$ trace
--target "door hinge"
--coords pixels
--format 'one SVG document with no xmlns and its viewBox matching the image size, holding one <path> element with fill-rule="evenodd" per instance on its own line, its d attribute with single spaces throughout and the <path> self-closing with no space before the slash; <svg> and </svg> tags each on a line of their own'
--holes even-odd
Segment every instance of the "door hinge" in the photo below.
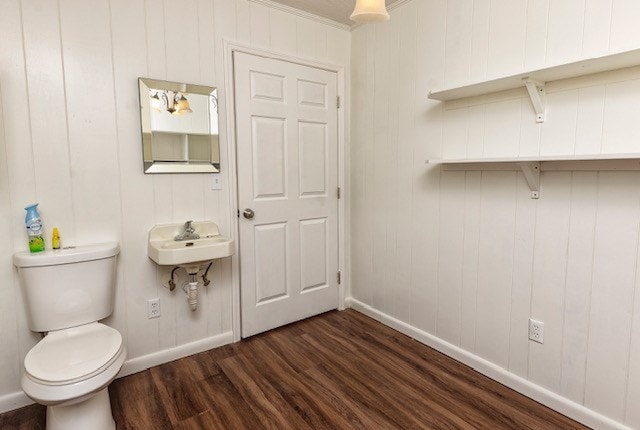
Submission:
<svg viewBox="0 0 640 430">
<path fill-rule="evenodd" d="M 341 188 L 339 187 L 337 187 L 337 198 L 340 199 L 341 197 Z"/>
<path fill-rule="evenodd" d="M 237 216 L 239 219 L 240 215 L 240 212 L 238 208 L 237 212 Z"/>
<path fill-rule="evenodd" d="M 341 108 L 341 100 L 340 96 L 337 96 L 337 107 L 338 109 Z"/>
<path fill-rule="evenodd" d="M 339 284 L 341 284 L 341 271 L 338 271 L 337 276 L 338 285 Z"/>
</svg>

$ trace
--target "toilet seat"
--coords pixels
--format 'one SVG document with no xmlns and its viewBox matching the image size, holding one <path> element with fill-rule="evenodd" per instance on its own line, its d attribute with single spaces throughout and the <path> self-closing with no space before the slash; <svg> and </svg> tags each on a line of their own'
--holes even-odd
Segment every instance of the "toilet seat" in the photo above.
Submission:
<svg viewBox="0 0 640 430">
<path fill-rule="evenodd" d="M 116 330 L 103 324 L 95 322 L 85 325 L 51 332 L 33 348 L 27 354 L 24 361 L 24 371 L 22 379 L 22 387 L 26 394 L 38 403 L 49 405 L 56 404 L 81 397 L 95 392 L 105 387 L 115 378 L 126 358 L 126 353 L 121 334 Z"/>
<path fill-rule="evenodd" d="M 27 353 L 24 362 L 25 372 L 34 379 L 42 383 L 56 385 L 78 382 L 88 378 L 100 371 L 112 361 L 122 346 L 122 336 L 117 330 L 102 324 L 96 322 L 85 325 L 51 332 Z"/>
</svg>

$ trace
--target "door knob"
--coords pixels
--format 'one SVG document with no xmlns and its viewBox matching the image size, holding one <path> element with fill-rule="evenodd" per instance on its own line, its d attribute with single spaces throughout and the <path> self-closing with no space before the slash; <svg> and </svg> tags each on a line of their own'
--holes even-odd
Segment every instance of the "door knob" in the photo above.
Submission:
<svg viewBox="0 0 640 430">
<path fill-rule="evenodd" d="M 255 215 L 255 214 L 253 210 L 249 208 L 248 208 L 243 211 L 243 216 L 247 219 L 253 219 Z"/>
</svg>

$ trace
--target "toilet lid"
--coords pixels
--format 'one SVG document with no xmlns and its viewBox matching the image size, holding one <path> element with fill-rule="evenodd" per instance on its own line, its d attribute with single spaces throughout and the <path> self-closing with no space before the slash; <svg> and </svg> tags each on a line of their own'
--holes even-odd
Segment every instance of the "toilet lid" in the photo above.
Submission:
<svg viewBox="0 0 640 430">
<path fill-rule="evenodd" d="M 51 332 L 33 348 L 28 352 L 24 361 L 25 371 L 32 376 L 43 381 L 57 383 L 85 377 L 95 372 L 108 363 L 118 353 L 122 345 L 122 336 L 117 330 L 102 324 L 95 322 L 85 325 Z"/>
</svg>

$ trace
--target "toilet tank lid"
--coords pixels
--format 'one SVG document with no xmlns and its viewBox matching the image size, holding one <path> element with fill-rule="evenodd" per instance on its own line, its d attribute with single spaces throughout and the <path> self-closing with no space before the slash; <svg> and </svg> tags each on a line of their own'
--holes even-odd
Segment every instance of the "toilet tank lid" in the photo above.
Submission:
<svg viewBox="0 0 640 430">
<path fill-rule="evenodd" d="M 119 253 L 119 244 L 116 242 L 109 242 L 73 247 L 69 247 L 57 250 L 48 250 L 36 253 L 31 253 L 27 251 L 20 252 L 13 254 L 13 265 L 23 268 L 28 267 L 35 267 L 56 265 L 74 263 L 102 259 L 112 257 Z"/>
</svg>

